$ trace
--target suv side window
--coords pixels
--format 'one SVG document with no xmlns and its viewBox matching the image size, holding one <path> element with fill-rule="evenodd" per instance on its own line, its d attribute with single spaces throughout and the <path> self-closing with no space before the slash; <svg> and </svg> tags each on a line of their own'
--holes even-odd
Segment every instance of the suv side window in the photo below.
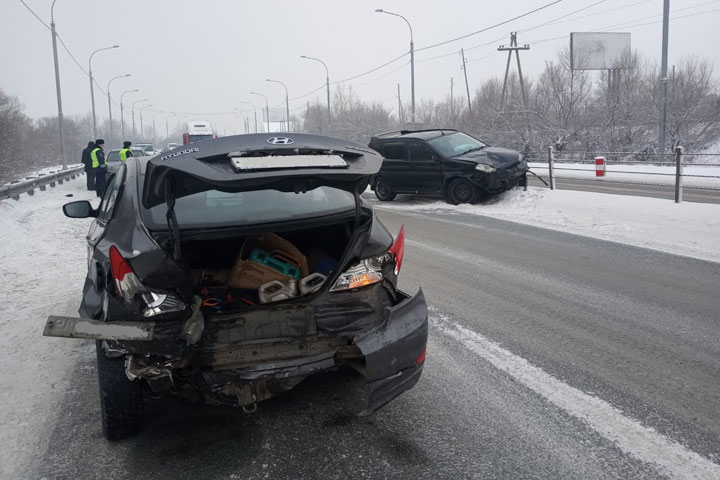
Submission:
<svg viewBox="0 0 720 480">
<path fill-rule="evenodd" d="M 410 155 L 410 159 L 414 161 L 434 161 L 434 155 L 433 151 L 426 146 L 420 143 L 413 142 L 408 144 L 408 150 Z"/>
<path fill-rule="evenodd" d="M 407 158 L 405 146 L 404 142 L 387 142 L 382 147 L 382 154 L 384 158 L 391 159 L 406 160 Z"/>
</svg>

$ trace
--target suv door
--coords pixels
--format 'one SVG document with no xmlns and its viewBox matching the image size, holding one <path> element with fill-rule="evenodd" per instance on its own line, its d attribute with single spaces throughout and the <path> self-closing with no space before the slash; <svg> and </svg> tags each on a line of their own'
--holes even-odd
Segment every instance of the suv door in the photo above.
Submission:
<svg viewBox="0 0 720 480">
<path fill-rule="evenodd" d="M 407 144 L 407 149 L 409 156 L 408 165 L 408 169 L 415 183 L 415 189 L 420 193 L 436 193 L 442 191 L 442 165 L 437 155 L 424 143 L 417 141 L 412 141 Z"/>
<path fill-rule="evenodd" d="M 410 175 L 406 145 L 405 141 L 391 141 L 382 144 L 379 149 L 384 158 L 381 172 L 382 176 L 386 177 L 390 182 L 394 191 L 402 193 L 415 191 L 415 182 L 408 176 Z"/>
</svg>

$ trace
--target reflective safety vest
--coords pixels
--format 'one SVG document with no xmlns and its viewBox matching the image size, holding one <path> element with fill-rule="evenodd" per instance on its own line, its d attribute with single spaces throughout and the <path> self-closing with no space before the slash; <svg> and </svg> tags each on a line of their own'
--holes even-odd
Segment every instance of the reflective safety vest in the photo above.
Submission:
<svg viewBox="0 0 720 480">
<path fill-rule="evenodd" d="M 100 164 L 99 165 L 99 160 L 97 155 L 99 151 L 103 150 L 99 147 L 94 148 L 91 153 L 92 164 L 92 168 L 98 168 Z"/>
<path fill-rule="evenodd" d="M 133 157 L 133 155 L 130 149 L 128 148 L 124 148 L 120 150 L 119 155 L 121 161 L 124 162 L 126 161 L 128 157 Z"/>
</svg>

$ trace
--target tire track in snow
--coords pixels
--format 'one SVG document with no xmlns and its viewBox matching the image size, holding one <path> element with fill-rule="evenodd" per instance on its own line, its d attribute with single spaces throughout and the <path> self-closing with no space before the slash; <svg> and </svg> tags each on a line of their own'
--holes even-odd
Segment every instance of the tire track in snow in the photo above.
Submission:
<svg viewBox="0 0 720 480">
<path fill-rule="evenodd" d="M 598 398 L 566 384 L 562 381 L 476 332 L 453 322 L 445 315 L 435 312 L 431 310 L 431 321 L 442 334 L 452 338 L 519 382 L 571 415 L 582 420 L 603 437 L 613 442 L 624 452 L 639 460 L 656 466 L 661 473 L 674 478 L 686 478 L 714 480 L 720 478 L 720 466 L 636 420 L 625 415 L 621 410 Z"/>
</svg>

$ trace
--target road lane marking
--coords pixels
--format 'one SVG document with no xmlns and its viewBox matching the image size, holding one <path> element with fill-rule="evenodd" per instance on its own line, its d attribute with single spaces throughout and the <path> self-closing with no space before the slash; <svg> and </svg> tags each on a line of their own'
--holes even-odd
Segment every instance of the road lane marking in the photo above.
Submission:
<svg viewBox="0 0 720 480">
<path fill-rule="evenodd" d="M 651 428 L 645 426 L 639 421 L 627 416 L 619 409 L 595 396 L 586 393 L 567 384 L 521 357 L 516 355 L 478 333 L 451 321 L 447 316 L 436 313 L 430 320 L 444 334 L 458 341 L 467 348 L 536 393 L 571 415 L 582 420 L 603 437 L 612 442 L 625 453 L 639 460 L 655 466 L 661 473 L 674 478 L 717 480 L 720 476 L 720 466 Z"/>
</svg>

